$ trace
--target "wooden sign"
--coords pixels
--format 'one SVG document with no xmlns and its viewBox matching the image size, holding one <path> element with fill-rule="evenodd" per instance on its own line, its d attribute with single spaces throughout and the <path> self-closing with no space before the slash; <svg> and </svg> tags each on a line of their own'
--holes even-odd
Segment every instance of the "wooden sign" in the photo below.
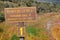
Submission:
<svg viewBox="0 0 60 40">
<path fill-rule="evenodd" d="M 36 8 L 34 7 L 21 7 L 17 8 L 6 8 L 4 9 L 5 15 L 5 20 L 7 23 L 11 23 L 24 22 L 34 22 L 36 19 Z"/>
</svg>

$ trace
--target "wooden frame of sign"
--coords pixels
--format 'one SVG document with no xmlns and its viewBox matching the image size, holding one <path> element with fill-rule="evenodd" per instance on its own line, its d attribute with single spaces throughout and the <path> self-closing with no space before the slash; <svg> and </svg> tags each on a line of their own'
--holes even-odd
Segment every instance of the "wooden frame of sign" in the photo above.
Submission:
<svg viewBox="0 0 60 40">
<path fill-rule="evenodd" d="M 6 8 L 4 9 L 5 15 L 5 22 L 8 23 L 12 23 L 25 22 L 35 22 L 36 20 L 36 15 L 37 17 L 36 12 L 36 7 L 20 7 L 16 8 Z"/>
</svg>

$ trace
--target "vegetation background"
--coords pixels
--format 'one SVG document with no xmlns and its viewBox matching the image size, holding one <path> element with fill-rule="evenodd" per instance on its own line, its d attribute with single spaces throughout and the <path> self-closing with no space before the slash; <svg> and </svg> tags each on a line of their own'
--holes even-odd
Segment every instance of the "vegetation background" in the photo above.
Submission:
<svg viewBox="0 0 60 40">
<path fill-rule="evenodd" d="M 0 40 L 15 40 L 16 37 L 16 40 L 20 38 L 17 38 L 16 34 L 15 34 L 16 31 L 15 29 L 16 29 L 16 27 L 12 27 L 7 25 L 5 26 L 5 17 L 4 17 L 5 15 L 4 15 L 4 8 L 13 8 L 13 7 L 21 7 L 22 6 L 22 7 L 36 7 L 37 10 L 36 11 L 38 16 L 37 21 L 36 23 L 34 23 L 34 25 L 29 25 L 28 27 L 26 27 L 26 31 L 27 32 L 26 35 L 27 37 L 26 37 L 26 40 L 49 40 L 49 36 L 47 35 L 46 28 L 45 27 L 46 25 L 45 25 L 46 22 L 51 17 L 52 18 L 52 16 L 51 16 L 52 14 L 51 13 L 55 14 L 54 13 L 57 13 L 58 12 L 59 13 L 60 12 L 60 5 L 57 5 L 56 3 L 46 3 L 46 2 L 39 2 L 35 0 L 0 0 Z M 49 14 L 46 13 L 49 13 Z M 42 14 L 44 14 L 42 15 Z M 46 15 L 45 15 L 46 14 Z M 49 14 L 50 14 L 50 15 Z M 55 16 L 55 15 L 54 15 Z M 53 39 L 52 40 L 53 40 Z"/>
</svg>

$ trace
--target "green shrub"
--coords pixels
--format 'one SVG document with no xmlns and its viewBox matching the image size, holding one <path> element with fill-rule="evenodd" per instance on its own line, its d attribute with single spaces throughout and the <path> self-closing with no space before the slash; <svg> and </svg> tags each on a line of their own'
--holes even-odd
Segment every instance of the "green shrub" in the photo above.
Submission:
<svg viewBox="0 0 60 40">
<path fill-rule="evenodd" d="M 11 39 L 12 40 L 19 40 L 19 38 L 15 35 L 13 35 Z"/>
<path fill-rule="evenodd" d="M 0 22 L 1 22 L 5 21 L 4 14 L 2 13 L 0 13 Z"/>
<path fill-rule="evenodd" d="M 28 26 L 27 28 L 26 26 L 26 31 L 28 34 L 29 37 L 30 35 L 30 34 L 34 36 L 40 37 L 38 38 L 41 40 L 48 40 L 48 35 L 44 32 L 46 32 L 46 29 L 44 28 L 39 28 L 32 26 Z"/>
<path fill-rule="evenodd" d="M 3 31 L 2 27 L 1 29 L 0 27 L 0 33 L 4 32 Z"/>
<path fill-rule="evenodd" d="M 37 29 L 33 27 L 29 26 L 30 27 L 26 27 L 26 32 L 29 34 L 27 35 L 31 34 L 35 36 L 37 33 Z"/>
</svg>

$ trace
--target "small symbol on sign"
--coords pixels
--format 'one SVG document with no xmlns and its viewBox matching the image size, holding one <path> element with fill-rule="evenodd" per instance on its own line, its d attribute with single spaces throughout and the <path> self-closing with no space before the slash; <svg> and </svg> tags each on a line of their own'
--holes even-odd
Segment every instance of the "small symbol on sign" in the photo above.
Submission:
<svg viewBox="0 0 60 40">
<path fill-rule="evenodd" d="M 22 37 L 23 33 L 23 28 L 21 26 L 20 30 L 20 34 Z"/>
</svg>

